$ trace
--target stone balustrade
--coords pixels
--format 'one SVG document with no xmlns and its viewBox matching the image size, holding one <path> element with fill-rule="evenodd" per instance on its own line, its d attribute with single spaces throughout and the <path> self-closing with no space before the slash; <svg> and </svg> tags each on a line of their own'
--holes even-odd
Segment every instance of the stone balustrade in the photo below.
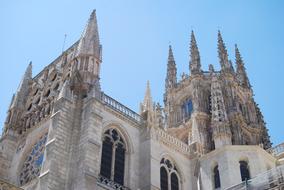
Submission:
<svg viewBox="0 0 284 190">
<path fill-rule="evenodd" d="M 109 96 L 103 93 L 102 94 L 102 102 L 107 106 L 115 110 L 128 118 L 133 121 L 139 124 L 142 124 L 144 122 L 141 116 L 127 107 L 117 101 Z"/>
<path fill-rule="evenodd" d="M 16 186 L 5 181 L 0 179 L 0 190 L 23 190 L 23 189 Z"/>
<path fill-rule="evenodd" d="M 228 188 L 225 190 L 248 190 L 246 189 L 253 190 L 259 190 L 272 189 L 283 190 L 284 188 L 284 165 L 282 165 L 277 167 L 260 174 L 253 178 L 247 181 L 245 181 L 241 183 Z"/>
<path fill-rule="evenodd" d="M 170 135 L 165 131 L 157 128 L 158 129 L 154 129 L 155 131 L 154 133 L 156 134 L 159 140 L 168 145 L 172 147 L 176 150 L 186 155 L 191 155 L 195 153 L 195 144 L 189 145 L 178 139 Z"/>
<path fill-rule="evenodd" d="M 99 176 L 98 179 L 97 183 L 99 183 L 97 184 L 104 187 L 105 185 L 108 189 L 110 188 L 114 190 L 130 190 L 130 189 L 115 182 L 109 179 L 102 176 Z"/>
</svg>

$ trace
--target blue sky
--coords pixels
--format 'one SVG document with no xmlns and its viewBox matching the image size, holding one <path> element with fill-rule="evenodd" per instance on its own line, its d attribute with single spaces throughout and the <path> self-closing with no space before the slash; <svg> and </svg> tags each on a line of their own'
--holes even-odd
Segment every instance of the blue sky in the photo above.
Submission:
<svg viewBox="0 0 284 190">
<path fill-rule="evenodd" d="M 283 109 L 284 90 L 283 86 L 284 57 L 284 1 L 250 0 L 206 0 L 183 0 L 177 1 L 171 0 L 142 0 L 138 1 L 128 0 L 111 0 L 107 1 L 89 0 L 84 1 L 74 0 L 50 0 L 46 1 L 30 0 L 22 1 L 10 0 L 0 2 L 0 42 L 1 67 L 0 74 L 0 129 L 3 125 L 12 95 L 16 90 L 29 61 L 33 61 L 33 74 L 35 75 L 53 60 L 61 53 L 64 37 L 67 33 L 66 48 L 79 39 L 88 18 L 92 10 L 96 8 L 99 27 L 100 39 L 103 46 L 103 61 L 101 73 L 101 82 L 103 91 L 138 112 L 139 103 L 143 98 L 147 80 L 150 80 L 153 100 L 163 103 L 164 83 L 166 71 L 168 44 L 172 45 L 178 69 L 178 77 L 183 72 L 188 73 L 190 30 L 194 29 L 200 52 L 203 70 L 208 70 L 208 65 L 213 64 L 216 68 L 220 68 L 217 55 L 217 30 L 220 29 L 227 47 L 230 59 L 234 60 L 234 44 L 237 43 L 242 54 L 255 95 L 255 100 L 260 106 L 269 129 L 272 141 L 276 145 L 284 140 Z"/>
</svg>

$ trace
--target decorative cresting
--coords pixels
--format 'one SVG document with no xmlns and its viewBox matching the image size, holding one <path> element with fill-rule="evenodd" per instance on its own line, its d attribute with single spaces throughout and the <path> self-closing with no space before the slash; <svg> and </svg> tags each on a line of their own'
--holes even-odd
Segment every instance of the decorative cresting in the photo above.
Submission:
<svg viewBox="0 0 284 190">
<path fill-rule="evenodd" d="M 126 150 L 125 143 L 123 139 L 117 131 L 116 129 L 109 129 L 104 133 L 103 138 L 102 154 L 101 159 L 101 167 L 100 172 L 99 183 L 109 186 L 115 189 L 125 189 L 127 188 L 122 185 L 124 185 L 125 163 L 125 154 Z"/>
<path fill-rule="evenodd" d="M 30 152 L 27 156 L 23 164 L 21 172 L 19 177 L 20 181 L 20 185 L 23 185 L 34 179 L 39 176 L 41 167 L 43 162 L 44 153 L 45 145 L 47 138 L 47 133 L 40 137 L 40 138 L 33 146 Z"/>
<path fill-rule="evenodd" d="M 162 158 L 161 162 L 159 163 L 161 164 L 160 171 L 160 186 L 161 190 L 179 190 L 180 188 L 180 179 L 177 168 L 176 167 L 171 160 L 170 160 L 166 158 Z"/>
</svg>

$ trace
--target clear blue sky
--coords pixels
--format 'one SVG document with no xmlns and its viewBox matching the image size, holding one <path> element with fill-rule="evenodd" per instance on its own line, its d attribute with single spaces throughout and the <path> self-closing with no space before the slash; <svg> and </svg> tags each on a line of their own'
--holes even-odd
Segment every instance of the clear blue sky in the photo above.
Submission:
<svg viewBox="0 0 284 190">
<path fill-rule="evenodd" d="M 230 58 L 234 61 L 234 44 L 237 43 L 242 54 L 255 95 L 255 99 L 260 106 L 270 131 L 271 138 L 274 144 L 284 141 L 284 110 L 284 87 L 283 83 L 284 59 L 284 1 L 252 0 L 206 0 L 184 0 L 177 1 L 171 0 L 142 0 L 138 1 L 128 0 L 110 0 L 106 1 L 92 0 L 81 1 L 77 0 L 50 0 L 46 1 L 30 0 L 22 1 L 10 0 L 0 2 L 0 43 L 1 66 L 0 75 L 0 129 L 3 125 L 12 95 L 16 90 L 29 61 L 33 60 L 33 74 L 35 75 L 60 54 L 65 33 L 67 34 L 66 47 L 78 40 L 92 10 L 96 8 L 99 27 L 100 39 L 103 46 L 103 63 L 101 73 L 102 89 L 108 94 L 138 112 L 139 103 L 143 98 L 147 80 L 150 80 L 154 100 L 162 103 L 163 98 L 168 48 L 170 42 L 172 46 L 178 69 L 179 77 L 182 72 L 188 73 L 190 29 L 194 29 L 200 51 L 203 70 L 207 70 L 209 64 L 213 64 L 216 68 L 220 68 L 217 55 L 217 30 L 220 29 L 227 47 Z"/>
</svg>

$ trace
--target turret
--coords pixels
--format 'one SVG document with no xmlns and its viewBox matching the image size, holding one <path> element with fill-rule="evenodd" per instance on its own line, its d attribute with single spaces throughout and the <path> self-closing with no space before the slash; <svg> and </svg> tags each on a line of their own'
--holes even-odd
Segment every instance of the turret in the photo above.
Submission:
<svg viewBox="0 0 284 190">
<path fill-rule="evenodd" d="M 99 80 L 101 61 L 102 63 L 101 47 L 99 39 L 99 36 L 96 15 L 96 11 L 94 10 L 91 15 L 79 41 L 77 48 L 74 54 L 74 67 L 73 76 L 71 84 L 71 88 L 76 92 L 81 92 L 85 94 L 94 87 L 100 90 Z"/>
<path fill-rule="evenodd" d="M 200 57 L 198 48 L 194 34 L 193 30 L 191 33 L 191 37 L 190 52 L 191 61 L 190 62 L 190 68 L 191 74 L 200 74 L 202 73 L 201 68 Z"/>
<path fill-rule="evenodd" d="M 27 68 L 19 86 L 16 93 L 14 94 L 10 105 L 5 123 L 4 132 L 8 130 L 8 128 L 12 128 L 16 126 L 18 121 L 20 120 L 21 114 L 24 109 L 25 109 L 25 105 L 28 95 L 32 78 L 32 63 L 30 62 Z"/>
<path fill-rule="evenodd" d="M 233 70 L 232 64 L 229 62 L 227 50 L 223 41 L 220 31 L 218 31 L 218 53 L 219 59 L 221 66 L 221 71 L 223 72 L 227 72 L 231 73 L 235 72 Z"/>
<path fill-rule="evenodd" d="M 218 78 L 215 73 L 211 73 L 212 78 L 211 87 L 211 94 L 212 110 L 212 114 L 211 123 L 213 134 L 213 139 L 215 144 L 215 148 L 219 148 L 226 145 L 231 145 L 232 141 L 231 140 L 232 136 L 227 115 L 224 102 L 221 86 Z"/>
<path fill-rule="evenodd" d="M 246 71 L 243 60 L 242 59 L 241 55 L 237 46 L 236 44 L 235 46 L 235 50 L 236 66 L 237 70 L 236 71 L 236 75 L 238 80 L 243 87 L 247 88 L 251 88 L 251 87 Z"/>
</svg>

